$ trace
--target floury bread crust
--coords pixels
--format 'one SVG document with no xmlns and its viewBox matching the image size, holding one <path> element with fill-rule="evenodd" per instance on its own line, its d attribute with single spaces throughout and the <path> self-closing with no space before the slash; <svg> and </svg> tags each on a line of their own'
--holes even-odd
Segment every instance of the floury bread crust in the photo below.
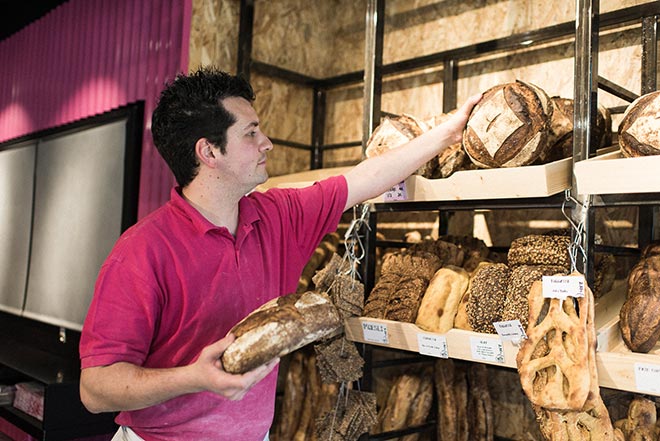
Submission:
<svg viewBox="0 0 660 441">
<path fill-rule="evenodd" d="M 660 91 L 656 91 L 642 96 L 638 98 L 629 105 L 619 125 L 618 135 L 620 150 L 623 156 L 628 157 L 636 157 L 660 154 L 660 125 L 657 116 L 660 111 Z"/>
<path fill-rule="evenodd" d="M 309 291 L 302 293 L 290 294 L 270 301 L 251 313 L 229 331 L 236 335 L 236 340 L 227 348 L 222 357 L 222 361 L 225 371 L 235 374 L 244 373 L 264 364 L 276 357 L 280 357 L 317 340 L 338 334 L 343 327 L 338 311 L 327 295 Z"/>
<path fill-rule="evenodd" d="M 548 96 L 543 90 L 531 84 L 520 81 L 516 81 L 495 86 L 484 92 L 482 100 L 475 106 L 469 118 L 463 138 L 463 145 L 473 163 L 481 168 L 515 167 L 529 165 L 545 154 L 549 147 L 550 121 L 552 110 Z"/>
</svg>

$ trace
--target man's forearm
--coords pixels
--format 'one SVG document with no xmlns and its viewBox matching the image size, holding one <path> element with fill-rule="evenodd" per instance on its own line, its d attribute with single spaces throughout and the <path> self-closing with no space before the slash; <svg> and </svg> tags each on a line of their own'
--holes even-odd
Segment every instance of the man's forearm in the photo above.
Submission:
<svg viewBox="0 0 660 441">
<path fill-rule="evenodd" d="M 127 363 L 117 363 L 109 366 L 98 367 L 83 369 L 81 376 L 81 385 L 80 392 L 83 403 L 89 411 L 95 413 L 142 409 L 168 400 L 186 393 L 191 393 L 199 390 L 190 380 L 186 372 L 186 367 L 163 369 L 152 369 L 144 368 Z"/>
</svg>

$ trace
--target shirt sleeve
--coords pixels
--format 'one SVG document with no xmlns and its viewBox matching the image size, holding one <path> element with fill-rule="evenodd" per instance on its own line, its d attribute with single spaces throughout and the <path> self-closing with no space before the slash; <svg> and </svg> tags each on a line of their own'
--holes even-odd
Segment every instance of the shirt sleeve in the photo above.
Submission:
<svg viewBox="0 0 660 441">
<path fill-rule="evenodd" d="M 317 182 L 312 186 L 296 191 L 291 199 L 291 209 L 290 216 L 291 224 L 295 230 L 295 236 L 304 256 L 310 257 L 313 252 L 325 235 L 336 231 L 346 204 L 348 189 L 344 176 L 336 176 Z"/>
<path fill-rule="evenodd" d="M 153 336 L 159 309 L 157 289 L 137 275 L 125 262 L 110 260 L 102 266 L 95 288 L 95 293 L 84 324 L 79 347 L 82 368 L 109 365 L 119 361 L 142 365 L 146 359 Z"/>
</svg>

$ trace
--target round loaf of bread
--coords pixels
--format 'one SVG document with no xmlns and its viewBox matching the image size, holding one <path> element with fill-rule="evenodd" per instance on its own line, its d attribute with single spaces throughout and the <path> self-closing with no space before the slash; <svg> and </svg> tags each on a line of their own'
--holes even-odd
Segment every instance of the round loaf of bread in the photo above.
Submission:
<svg viewBox="0 0 660 441">
<path fill-rule="evenodd" d="M 631 103 L 626 110 L 619 125 L 618 134 L 618 138 L 620 150 L 623 156 L 628 157 L 636 157 L 654 155 L 660 154 L 660 121 L 657 116 L 660 112 L 660 91 L 656 91 L 641 96 Z"/>
<path fill-rule="evenodd" d="M 376 129 L 372 133 L 367 143 L 365 151 L 366 157 L 378 156 L 386 151 L 400 146 L 420 135 L 430 128 L 425 123 L 410 115 L 404 115 L 393 117 L 386 117 Z"/>
<path fill-rule="evenodd" d="M 494 86 L 483 93 L 482 99 L 473 109 L 463 136 L 463 144 L 467 154 L 475 165 L 482 168 L 513 167 L 529 165 L 543 155 L 548 148 L 549 129 L 552 110 L 547 94 L 541 89 L 531 84 L 520 81 Z"/>
<path fill-rule="evenodd" d="M 231 329 L 236 338 L 227 348 L 221 357 L 225 371 L 235 374 L 242 374 L 266 363 L 274 358 L 283 356 L 317 340 L 335 335 L 341 331 L 342 323 L 338 311 L 327 295 L 315 292 L 309 292 L 291 294 L 269 301 L 251 313 Z"/>
</svg>

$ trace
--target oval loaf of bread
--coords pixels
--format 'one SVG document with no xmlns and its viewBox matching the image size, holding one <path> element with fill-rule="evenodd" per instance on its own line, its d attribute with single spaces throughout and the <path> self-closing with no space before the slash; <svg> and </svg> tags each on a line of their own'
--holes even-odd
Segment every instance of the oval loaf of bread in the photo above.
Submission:
<svg viewBox="0 0 660 441">
<path fill-rule="evenodd" d="M 230 330 L 237 338 L 225 351 L 222 357 L 222 361 L 225 371 L 235 374 L 244 373 L 266 363 L 274 358 L 283 356 L 301 347 L 320 339 L 338 334 L 342 329 L 342 322 L 336 308 L 327 295 L 310 291 L 302 293 L 294 293 L 269 301 L 251 313 Z"/>
</svg>

